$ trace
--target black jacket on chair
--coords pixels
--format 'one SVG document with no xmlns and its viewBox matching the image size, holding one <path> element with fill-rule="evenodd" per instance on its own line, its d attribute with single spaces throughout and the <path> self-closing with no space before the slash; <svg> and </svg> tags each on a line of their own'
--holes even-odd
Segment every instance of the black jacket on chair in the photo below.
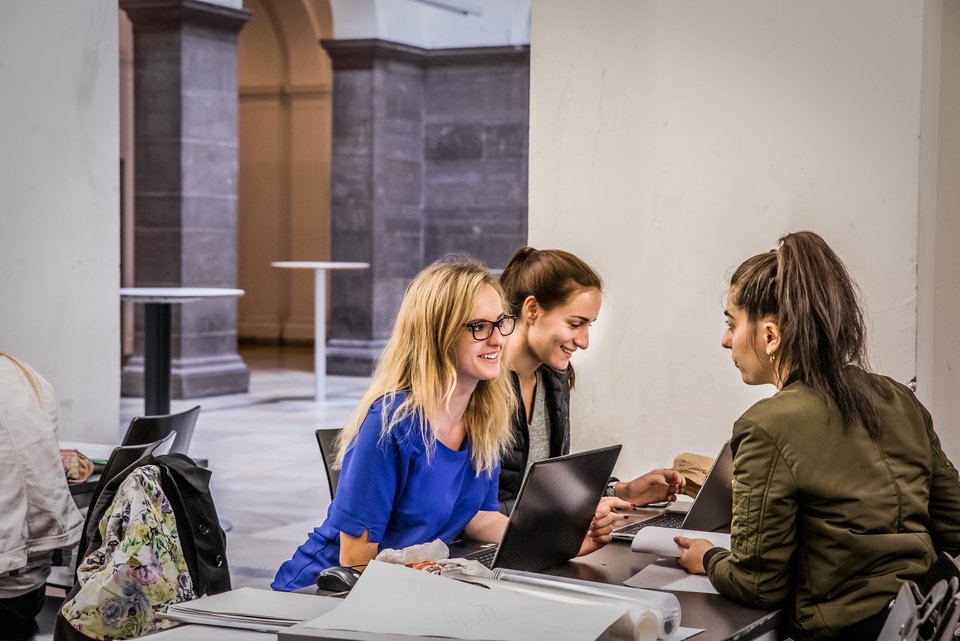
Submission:
<svg viewBox="0 0 960 641">
<path fill-rule="evenodd" d="M 517 412 L 511 422 L 513 434 L 513 444 L 501 461 L 499 488 L 500 511 L 508 515 L 512 509 L 526 470 L 529 451 L 529 433 L 526 417 L 527 411 L 521 399 L 519 378 L 516 373 L 511 372 L 512 381 L 519 401 Z M 568 372 L 560 372 L 542 364 L 539 369 L 541 383 L 544 387 L 546 411 L 551 424 L 550 445 L 550 456 L 554 457 L 568 454 L 570 449 L 570 431 L 569 408 L 570 389 Z"/>
<path fill-rule="evenodd" d="M 155 457 L 161 470 L 162 486 L 173 508 L 181 538 L 181 544 L 196 594 L 201 595 L 212 595 L 231 590 L 230 576 L 226 558 L 226 537 L 222 528 L 209 490 L 210 470 L 197 466 L 193 460 L 182 454 L 171 454 Z M 185 531 L 191 532 L 191 536 L 182 536 Z"/>
</svg>

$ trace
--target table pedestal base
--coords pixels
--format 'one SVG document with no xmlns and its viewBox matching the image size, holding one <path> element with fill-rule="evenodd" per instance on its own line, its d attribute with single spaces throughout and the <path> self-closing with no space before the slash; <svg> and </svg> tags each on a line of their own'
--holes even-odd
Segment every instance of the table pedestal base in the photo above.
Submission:
<svg viewBox="0 0 960 641">
<path fill-rule="evenodd" d="M 326 353 L 329 373 L 337 375 L 356 376 L 370 376 L 386 344 L 386 340 L 381 339 L 371 340 L 337 339 L 331 339 L 327 342 Z"/>
<path fill-rule="evenodd" d="M 170 399 L 191 399 L 245 392 L 248 388 L 249 370 L 238 354 L 220 354 L 211 356 L 179 358 L 172 357 L 171 365 Z M 144 356 L 136 355 L 128 359 L 122 368 L 121 393 L 123 397 L 142 397 L 144 388 Z"/>
</svg>

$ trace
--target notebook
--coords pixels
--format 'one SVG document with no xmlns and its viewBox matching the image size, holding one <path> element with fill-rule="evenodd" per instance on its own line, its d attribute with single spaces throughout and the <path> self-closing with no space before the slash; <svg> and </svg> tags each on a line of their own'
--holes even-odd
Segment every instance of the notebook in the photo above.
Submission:
<svg viewBox="0 0 960 641">
<path fill-rule="evenodd" d="M 658 515 L 646 517 L 614 530 L 612 538 L 632 541 L 637 533 L 643 528 L 652 526 L 711 532 L 729 532 L 732 516 L 732 498 L 733 458 L 729 440 L 724 444 L 709 471 L 701 489 L 688 511 L 667 511 Z"/>
<path fill-rule="evenodd" d="M 453 547 L 451 555 L 477 560 L 491 568 L 505 568 L 538 572 L 567 561 L 577 555 L 621 449 L 620 444 L 585 452 L 548 459 L 534 463 L 528 468 L 503 535 L 498 545 L 488 545 L 479 550 L 467 551 L 462 547 Z"/>
</svg>

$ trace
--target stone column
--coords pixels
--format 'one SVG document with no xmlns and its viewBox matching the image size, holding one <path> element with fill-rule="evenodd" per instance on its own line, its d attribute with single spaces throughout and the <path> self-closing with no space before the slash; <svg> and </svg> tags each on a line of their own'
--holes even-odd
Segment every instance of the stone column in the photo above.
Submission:
<svg viewBox="0 0 960 641">
<path fill-rule="evenodd" d="M 120 0 L 120 5 L 134 24 L 135 112 L 135 279 L 136 286 L 237 287 L 237 34 L 250 16 L 250 12 L 198 0 Z M 236 351 L 236 300 L 210 300 L 173 306 L 171 397 L 188 398 L 246 392 L 250 373 Z M 122 394 L 141 395 L 143 387 L 143 356 L 142 310 L 138 310 L 136 355 L 122 369 Z"/>
<path fill-rule="evenodd" d="M 426 78 L 424 122 L 424 177 L 425 261 L 429 262 L 449 252 L 466 252 L 480 259 L 493 270 L 503 268 L 516 249 L 527 242 L 529 90 L 529 46 L 502 46 L 433 50 Z"/>
<path fill-rule="evenodd" d="M 368 374 L 388 336 L 406 286 L 423 265 L 423 142 L 422 127 L 426 50 L 379 40 L 322 41 L 334 68 L 331 230 L 331 251 L 333 260 L 370 262 L 371 270 L 333 272 L 331 291 L 331 335 L 327 349 L 329 373 Z"/>
<path fill-rule="evenodd" d="M 331 338 L 328 344 L 328 368 L 331 373 L 368 374 L 390 332 L 406 285 L 426 263 L 449 252 L 469 252 L 493 268 L 502 268 L 514 250 L 527 242 L 527 134 L 529 115 L 529 46 L 424 49 L 380 40 L 322 41 L 334 68 L 331 239 L 333 259 L 371 262 L 372 271 L 333 273 Z"/>
</svg>

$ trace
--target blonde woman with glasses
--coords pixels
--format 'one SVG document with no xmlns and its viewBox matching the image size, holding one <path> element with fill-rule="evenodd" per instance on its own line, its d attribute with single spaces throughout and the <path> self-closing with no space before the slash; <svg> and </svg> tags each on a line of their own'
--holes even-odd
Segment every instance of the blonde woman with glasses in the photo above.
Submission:
<svg viewBox="0 0 960 641">
<path fill-rule="evenodd" d="M 331 566 L 363 567 L 385 548 L 401 548 L 438 539 L 448 543 L 460 537 L 485 542 L 498 542 L 507 520 L 498 510 L 499 459 L 510 439 L 510 418 L 517 404 L 508 379 L 501 375 L 501 359 L 507 336 L 514 330 L 515 318 L 507 313 L 498 281 L 477 262 L 460 259 L 434 263 L 419 274 L 408 287 L 393 330 L 369 388 L 339 437 L 337 462 L 342 466 L 337 493 L 324 522 L 279 570 L 272 586 L 274 590 L 294 590 L 313 585 L 320 572 Z M 610 540 L 610 512 L 600 509 L 587 535 L 580 554 L 591 552 Z"/>
</svg>

